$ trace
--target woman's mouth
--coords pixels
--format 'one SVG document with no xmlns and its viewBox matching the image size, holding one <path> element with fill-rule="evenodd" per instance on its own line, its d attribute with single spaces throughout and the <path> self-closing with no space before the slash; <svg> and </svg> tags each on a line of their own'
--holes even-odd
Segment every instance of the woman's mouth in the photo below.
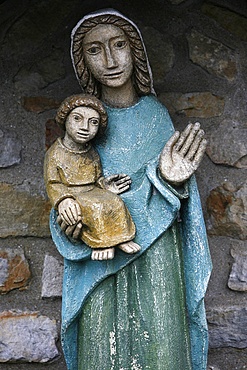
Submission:
<svg viewBox="0 0 247 370">
<path fill-rule="evenodd" d="M 116 78 L 123 74 L 123 71 L 118 71 L 120 72 L 113 72 L 108 74 L 104 74 L 104 77 L 111 78 Z"/>
</svg>

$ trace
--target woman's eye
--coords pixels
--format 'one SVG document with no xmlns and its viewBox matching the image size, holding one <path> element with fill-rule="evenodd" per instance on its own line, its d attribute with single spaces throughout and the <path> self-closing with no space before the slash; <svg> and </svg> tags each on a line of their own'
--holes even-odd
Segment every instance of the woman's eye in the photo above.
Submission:
<svg viewBox="0 0 247 370">
<path fill-rule="evenodd" d="M 89 48 L 88 47 L 87 51 L 89 54 L 94 55 L 98 54 L 100 51 L 101 50 L 100 47 L 96 46 L 93 46 Z"/>
<path fill-rule="evenodd" d="M 121 40 L 120 42 L 120 40 L 116 42 L 115 45 L 116 48 L 122 48 L 126 45 L 126 41 L 125 40 Z"/>
</svg>

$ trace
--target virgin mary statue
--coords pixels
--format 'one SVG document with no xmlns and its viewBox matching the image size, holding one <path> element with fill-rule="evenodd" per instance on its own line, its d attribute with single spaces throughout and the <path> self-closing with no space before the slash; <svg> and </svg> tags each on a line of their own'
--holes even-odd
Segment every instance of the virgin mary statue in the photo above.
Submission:
<svg viewBox="0 0 247 370">
<path fill-rule="evenodd" d="M 137 229 L 135 240 L 141 247 L 141 251 L 135 254 L 129 254 L 117 249 L 113 260 L 95 261 L 90 259 L 91 249 L 70 237 L 71 231 L 62 231 L 58 224 L 56 211 L 51 212 L 51 229 L 53 240 L 64 259 L 65 267 L 64 272 L 62 314 L 62 343 L 68 370 L 206 370 L 208 338 L 204 306 L 204 297 L 211 269 L 211 263 L 198 191 L 193 173 L 200 162 L 205 144 L 202 131 L 197 124 L 191 125 L 181 134 L 175 132 L 167 110 L 157 99 L 152 84 L 152 75 L 142 38 L 136 25 L 115 10 L 107 9 L 86 16 L 73 28 L 71 52 L 75 73 L 84 92 L 95 95 L 101 99 L 108 114 L 108 126 L 104 136 L 97 139 L 96 147 L 100 155 L 105 176 L 116 173 L 127 173 L 132 179 L 131 188 L 121 195 L 131 214 Z"/>
</svg>

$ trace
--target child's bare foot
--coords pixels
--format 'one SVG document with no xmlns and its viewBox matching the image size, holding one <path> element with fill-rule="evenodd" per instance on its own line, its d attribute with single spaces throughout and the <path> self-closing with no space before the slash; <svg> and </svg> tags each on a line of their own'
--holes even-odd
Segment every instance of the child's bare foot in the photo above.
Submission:
<svg viewBox="0 0 247 370">
<path fill-rule="evenodd" d="M 93 249 L 91 256 L 91 259 L 94 260 L 100 260 L 98 261 L 106 260 L 110 260 L 114 258 L 115 252 L 115 248 L 113 247 L 111 248 L 97 249 Z"/>
<path fill-rule="evenodd" d="M 126 253 L 131 254 L 137 253 L 137 252 L 141 250 L 141 247 L 136 243 L 132 241 L 128 241 L 130 242 L 126 242 L 118 245 L 119 248 Z"/>
</svg>

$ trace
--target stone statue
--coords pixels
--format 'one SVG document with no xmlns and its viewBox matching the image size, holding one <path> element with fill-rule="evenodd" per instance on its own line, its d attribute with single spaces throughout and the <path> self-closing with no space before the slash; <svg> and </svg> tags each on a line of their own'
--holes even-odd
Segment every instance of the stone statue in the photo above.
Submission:
<svg viewBox="0 0 247 370">
<path fill-rule="evenodd" d="M 117 247 L 114 259 L 103 261 L 91 260 L 91 250 L 82 242 L 70 238 L 78 232 L 78 225 L 66 226 L 61 230 L 62 221 L 53 209 L 51 216 L 51 231 L 53 239 L 65 262 L 62 313 L 62 343 L 68 370 L 148 370 L 205 370 L 207 357 L 207 329 L 204 306 L 204 297 L 211 269 L 211 263 L 198 191 L 193 173 L 200 163 L 206 144 L 204 133 L 199 124 L 190 125 L 181 133 L 175 132 L 167 110 L 156 98 L 152 83 L 152 76 L 142 37 L 135 24 L 115 10 L 107 9 L 86 16 L 77 24 L 72 33 L 71 55 L 76 75 L 84 92 L 101 98 L 108 115 L 108 124 L 104 135 L 96 138 L 95 145 L 101 159 L 105 178 L 114 173 L 127 173 L 132 181 L 130 189 L 120 195 L 129 211 L 136 226 L 135 242 L 142 247 L 138 253 L 126 254 Z"/>
<path fill-rule="evenodd" d="M 135 238 L 135 226 L 130 215 L 121 198 L 116 195 L 128 190 L 131 182 L 130 177 L 124 174 L 112 175 L 106 178 L 102 177 L 102 170 L 99 156 L 90 143 L 101 128 L 101 132 L 106 128 L 107 114 L 101 102 L 95 97 L 88 95 L 75 95 L 66 99 L 61 105 L 57 113 L 56 120 L 66 131 L 63 139 L 59 138 L 46 153 L 45 162 L 45 180 L 48 195 L 54 208 L 57 208 L 62 230 L 76 226 L 76 231 L 73 235 L 74 238 L 79 238 L 87 245 L 93 249 L 91 257 L 94 260 L 104 260 L 114 258 L 115 246 L 127 253 L 137 253 L 141 248 L 131 240 Z"/>
</svg>

